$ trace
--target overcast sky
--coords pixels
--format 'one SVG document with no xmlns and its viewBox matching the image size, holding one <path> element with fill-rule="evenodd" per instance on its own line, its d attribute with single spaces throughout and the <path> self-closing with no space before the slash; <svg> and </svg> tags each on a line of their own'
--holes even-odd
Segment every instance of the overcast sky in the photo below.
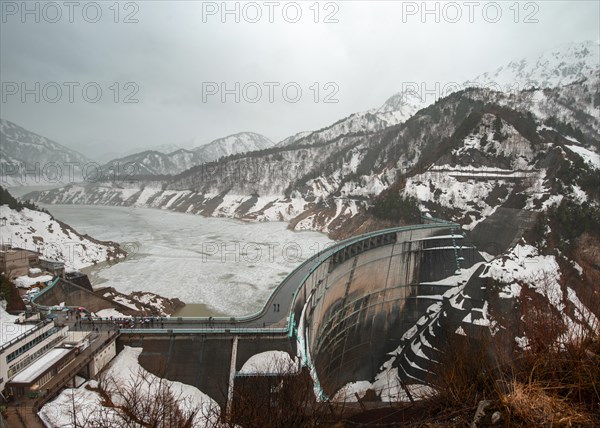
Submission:
<svg viewBox="0 0 600 428">
<path fill-rule="evenodd" d="M 269 6 L 269 2 L 244 3 L 228 2 L 228 9 L 239 8 L 239 23 L 234 13 L 222 15 L 222 2 L 162 1 L 121 2 L 116 9 L 113 2 L 75 2 L 71 9 L 61 1 L 49 5 L 28 1 L 27 6 L 40 12 L 24 14 L 22 2 L 2 1 L 0 66 L 3 94 L 0 116 L 89 155 L 171 143 L 185 146 L 193 140 L 203 142 L 241 131 L 255 131 L 277 141 L 300 131 L 318 129 L 352 113 L 378 107 L 407 82 L 462 82 L 511 61 L 569 42 L 599 41 L 599 1 L 554 1 L 520 2 L 515 9 L 512 1 L 494 3 L 482 1 L 472 7 L 462 0 L 448 5 L 443 2 L 427 2 L 429 9 L 439 8 L 439 20 L 434 13 L 422 16 L 423 2 L 324 2 L 312 7 L 313 2 Z M 240 83 L 239 102 L 235 100 L 236 81 Z M 222 85 L 231 90 L 222 101 Z M 23 82 L 33 93 L 23 94 Z M 502 15 L 497 18 L 498 4 Z M 41 84 L 36 94 L 35 83 Z M 257 86 L 262 92 L 258 100 Z"/>
</svg>

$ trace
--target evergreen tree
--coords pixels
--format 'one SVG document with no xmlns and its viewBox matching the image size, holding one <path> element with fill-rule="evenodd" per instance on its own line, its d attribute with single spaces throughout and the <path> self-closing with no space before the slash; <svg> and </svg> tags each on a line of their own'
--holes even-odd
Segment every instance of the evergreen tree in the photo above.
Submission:
<svg viewBox="0 0 600 428">
<path fill-rule="evenodd" d="M 499 142 L 503 141 L 505 138 L 502 133 L 502 126 L 503 128 L 502 119 L 498 116 L 496 116 L 496 117 L 493 124 L 493 131 L 494 129 L 493 139 Z"/>
</svg>

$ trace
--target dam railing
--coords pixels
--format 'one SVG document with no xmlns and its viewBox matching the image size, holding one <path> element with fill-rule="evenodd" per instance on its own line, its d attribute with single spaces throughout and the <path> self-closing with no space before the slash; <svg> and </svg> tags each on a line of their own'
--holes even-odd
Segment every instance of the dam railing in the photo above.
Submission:
<svg viewBox="0 0 600 428">
<path fill-rule="evenodd" d="M 46 312 L 50 312 L 53 306 L 48 306 L 36 303 L 36 299 L 48 292 L 59 282 L 60 278 L 59 276 L 55 276 L 46 287 L 34 296 L 31 299 L 31 303 L 37 308 L 41 310 Z"/>
<path fill-rule="evenodd" d="M 309 283 L 311 278 L 325 263 L 330 263 L 334 258 L 343 261 L 347 259 L 346 250 L 353 257 L 361 252 L 360 246 L 354 245 L 362 241 L 369 241 L 366 251 L 382 246 L 396 243 L 396 237 L 398 233 L 432 229 L 446 228 L 451 230 L 453 235 L 456 230 L 461 228 L 459 224 L 431 217 L 424 217 L 423 220 L 429 223 L 390 228 L 368 233 L 338 242 L 307 259 L 293 270 L 273 291 L 262 309 L 250 315 L 234 317 L 183 317 L 166 319 L 167 328 L 122 328 L 120 332 L 124 334 L 163 335 L 182 334 L 265 335 L 271 334 L 284 335 L 291 339 L 297 339 L 297 345 L 301 347 L 305 365 L 312 372 L 316 390 L 321 399 L 328 399 L 321 386 L 315 368 L 310 357 L 310 351 L 305 337 L 299 337 L 296 316 L 297 306 L 304 307 L 310 299 L 311 294 L 319 284 Z M 279 321 L 285 321 L 285 326 L 279 328 L 267 327 L 242 327 L 237 325 L 258 321 L 267 314 L 273 301 L 286 285 L 293 285 L 294 291 L 288 306 L 287 318 L 283 318 Z M 187 326 L 177 327 L 177 323 L 182 322 L 192 324 L 203 324 L 198 328 Z M 59 278 L 57 278 L 36 297 L 47 291 L 57 283 Z M 305 293 L 306 302 L 299 301 L 301 293 Z M 299 273 L 309 267 L 308 271 L 299 278 Z M 52 307 L 39 305 L 39 307 L 48 310 Z M 453 239 L 453 246 L 457 245 Z M 396 235 L 392 240 L 392 234 Z M 307 287 L 313 287 L 310 291 Z"/>
<path fill-rule="evenodd" d="M 288 328 L 226 328 L 209 327 L 205 328 L 121 328 L 119 331 L 123 334 L 149 334 L 153 335 L 196 334 L 205 334 L 240 335 L 266 335 L 271 334 L 279 336 L 286 335 L 288 332 Z"/>
<path fill-rule="evenodd" d="M 436 228 L 443 225 L 454 228 L 460 228 L 460 225 L 431 217 L 422 217 L 424 221 L 429 221 L 433 223 L 397 227 L 380 230 L 353 237 L 337 242 L 315 254 L 299 265 L 281 281 L 273 291 L 264 306 L 257 312 L 247 315 L 232 317 L 189 317 L 167 318 L 169 323 L 179 320 L 192 323 L 198 322 L 205 323 L 210 322 L 224 324 L 228 323 L 235 324 L 257 321 L 268 313 L 271 303 L 285 285 L 294 279 L 298 272 L 310 264 L 314 264 L 309 271 L 294 287 L 295 291 L 289 306 L 290 310 L 286 319 L 287 329 L 292 338 L 292 327 L 295 322 L 293 310 L 298 294 L 312 274 L 324 263 L 330 261 L 332 257 L 342 253 L 357 243 L 379 237 L 383 240 L 379 245 L 387 245 L 392 241 L 385 239 L 385 235 L 408 231 Z M 51 283 L 31 299 L 32 304 L 44 311 L 49 312 L 55 307 L 36 303 L 36 299 L 48 292 L 59 282 L 60 278 L 56 276 Z M 211 331 L 215 331 L 216 327 L 211 327 Z M 369 249 L 376 247 L 372 245 Z"/>
</svg>

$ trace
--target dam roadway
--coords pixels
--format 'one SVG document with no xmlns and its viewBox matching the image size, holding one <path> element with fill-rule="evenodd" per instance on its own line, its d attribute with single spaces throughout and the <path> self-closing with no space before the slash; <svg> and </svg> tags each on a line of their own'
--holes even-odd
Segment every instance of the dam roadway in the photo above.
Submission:
<svg viewBox="0 0 600 428">
<path fill-rule="evenodd" d="M 128 346 L 143 348 L 139 361 L 143 367 L 154 374 L 194 386 L 206 393 L 223 406 L 228 405 L 235 381 L 245 363 L 254 355 L 269 351 L 284 351 L 293 357 L 299 356 L 303 365 L 308 368 L 322 397 L 330 397 L 348 382 L 372 379 L 393 350 L 404 344 L 404 338 L 442 297 L 449 288 L 456 286 L 461 268 L 468 268 L 477 262 L 474 246 L 464 246 L 460 226 L 454 223 L 438 222 L 382 230 L 354 237 L 334 244 L 303 262 L 275 288 L 261 311 L 248 316 L 207 318 L 173 317 L 131 328 L 121 328 L 117 348 Z M 80 291 L 66 281 L 56 289 L 57 297 L 41 299 L 47 304 L 52 300 L 65 301 Z M 115 329 L 113 321 L 95 319 L 73 327 L 79 329 Z M 419 375 L 412 368 L 409 354 L 405 372 L 412 377 Z M 47 287 L 41 294 L 52 293 Z"/>
<path fill-rule="evenodd" d="M 289 319 L 296 294 L 310 273 L 336 253 L 342 251 L 354 244 L 370 239 L 374 239 L 399 232 L 417 230 L 458 228 L 458 225 L 451 223 L 439 223 L 425 224 L 392 228 L 373 232 L 353 237 L 337 242 L 307 259 L 295 269 L 274 289 L 262 310 L 252 315 L 236 317 L 178 317 L 162 318 L 162 328 L 150 327 L 135 328 L 129 329 L 121 327 L 121 333 L 132 334 L 150 334 L 165 333 L 180 330 L 186 330 L 205 334 L 260 333 L 262 329 L 264 334 L 287 334 L 292 326 L 289 325 Z M 95 324 L 112 324 L 112 321 L 100 320 L 95 320 Z M 278 310 L 275 310 L 275 305 L 279 305 Z"/>
</svg>

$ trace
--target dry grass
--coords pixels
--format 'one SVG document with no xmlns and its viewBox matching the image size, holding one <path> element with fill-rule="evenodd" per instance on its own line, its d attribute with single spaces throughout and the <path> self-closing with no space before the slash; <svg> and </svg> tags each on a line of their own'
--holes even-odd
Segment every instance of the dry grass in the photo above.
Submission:
<svg viewBox="0 0 600 428">
<path fill-rule="evenodd" d="M 527 356 L 527 364 L 516 373 L 510 383 L 510 393 L 499 396 L 510 417 L 523 425 L 548 426 L 576 426 L 589 427 L 600 426 L 600 337 L 591 338 L 575 342 L 563 348 L 544 353 L 529 352 Z"/>
<path fill-rule="evenodd" d="M 600 427 L 600 337 L 591 332 L 575 341 L 556 346 L 556 331 L 547 326 L 545 335 L 540 335 L 538 344 L 544 342 L 544 346 L 534 346 L 525 351 L 519 350 L 514 359 L 500 359 L 501 352 L 498 337 L 481 337 L 475 342 L 465 338 L 458 341 L 450 339 L 445 349 L 445 357 L 431 382 L 436 384 L 439 394 L 428 401 L 428 410 L 410 423 L 403 425 L 415 427 L 432 426 L 447 428 L 469 426 L 473 420 L 478 404 L 485 399 L 491 403 L 486 411 L 487 417 L 479 426 L 489 426 L 492 412 L 500 412 L 501 420 L 492 426 L 508 427 Z"/>
<path fill-rule="evenodd" d="M 524 384 L 514 380 L 511 385 L 512 392 L 500 397 L 503 404 L 510 413 L 515 422 L 530 426 L 550 426 L 561 427 L 584 426 L 593 426 L 595 421 L 593 415 L 580 405 L 558 395 L 555 390 L 543 386 L 539 383 Z"/>
</svg>

